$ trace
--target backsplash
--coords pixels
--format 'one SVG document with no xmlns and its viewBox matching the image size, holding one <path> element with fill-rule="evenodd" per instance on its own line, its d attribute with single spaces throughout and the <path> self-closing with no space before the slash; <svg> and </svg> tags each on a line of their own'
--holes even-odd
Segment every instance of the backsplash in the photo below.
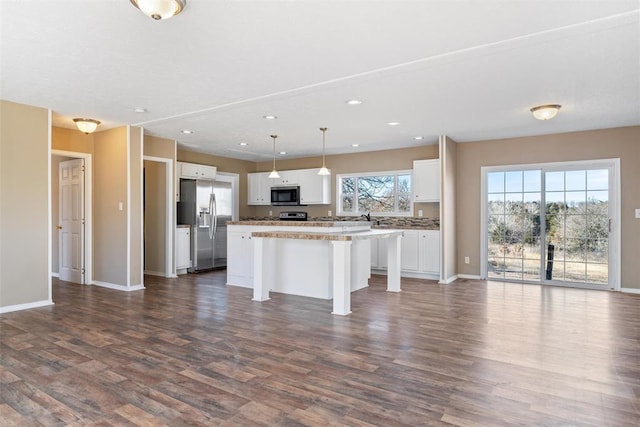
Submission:
<svg viewBox="0 0 640 427">
<path fill-rule="evenodd" d="M 436 229 L 440 229 L 439 218 L 398 217 L 385 217 L 373 216 L 371 219 L 372 226 L 376 226 L 392 228 L 411 228 Z M 364 217 L 344 216 L 338 216 L 334 217 L 309 217 L 308 221 L 365 221 Z M 267 217 L 242 217 L 241 220 L 246 221 L 271 221 L 276 220 L 279 218 L 266 216 Z"/>
</svg>

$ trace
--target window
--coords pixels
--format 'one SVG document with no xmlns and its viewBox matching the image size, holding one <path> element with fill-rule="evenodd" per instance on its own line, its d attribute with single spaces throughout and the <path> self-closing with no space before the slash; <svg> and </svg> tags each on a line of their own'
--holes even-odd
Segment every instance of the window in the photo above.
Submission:
<svg viewBox="0 0 640 427">
<path fill-rule="evenodd" d="M 360 215 L 368 213 L 375 215 L 402 216 L 411 215 L 412 207 L 411 190 L 412 192 L 411 177 L 411 170 L 374 173 L 354 174 L 342 174 L 337 176 L 338 196 L 338 215 Z"/>
</svg>

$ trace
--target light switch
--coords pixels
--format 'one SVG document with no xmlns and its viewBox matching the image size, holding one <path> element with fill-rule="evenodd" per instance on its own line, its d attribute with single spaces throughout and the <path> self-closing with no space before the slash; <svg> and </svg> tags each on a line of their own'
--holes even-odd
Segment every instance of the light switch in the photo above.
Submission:
<svg viewBox="0 0 640 427">
<path fill-rule="evenodd" d="M 424 210 L 420 209 L 418 211 L 418 217 L 423 217 L 423 211 Z"/>
<path fill-rule="evenodd" d="M 640 209 L 635 209 L 635 218 L 640 219 Z"/>
<path fill-rule="evenodd" d="M 328 210 L 328 215 L 326 216 L 331 217 L 332 215 L 332 211 L 330 210 Z"/>
<path fill-rule="evenodd" d="M 118 206 L 118 210 L 121 211 L 123 211 L 123 202 L 119 202 Z"/>
</svg>

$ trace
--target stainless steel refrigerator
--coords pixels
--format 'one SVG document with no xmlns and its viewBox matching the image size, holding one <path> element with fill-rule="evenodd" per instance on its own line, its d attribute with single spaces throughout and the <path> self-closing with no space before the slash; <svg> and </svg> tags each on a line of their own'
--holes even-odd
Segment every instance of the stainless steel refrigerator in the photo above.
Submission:
<svg viewBox="0 0 640 427">
<path fill-rule="evenodd" d="M 226 267 L 227 261 L 227 222 L 232 219 L 233 194 L 231 183 L 218 181 L 206 180 L 180 179 L 180 202 L 178 202 L 178 224 L 191 225 L 191 254 L 192 266 L 188 271 L 193 272 Z"/>
</svg>

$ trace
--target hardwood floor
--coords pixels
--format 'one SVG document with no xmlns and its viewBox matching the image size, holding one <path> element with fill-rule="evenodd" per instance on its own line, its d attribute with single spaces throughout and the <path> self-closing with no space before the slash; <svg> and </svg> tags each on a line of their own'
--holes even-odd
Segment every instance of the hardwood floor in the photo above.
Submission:
<svg viewBox="0 0 640 427">
<path fill-rule="evenodd" d="M 640 419 L 640 295 L 576 289 L 462 280 L 445 286 L 428 281 L 403 279 L 401 294 L 385 293 L 385 277 L 374 276 L 370 287 L 352 294 L 353 313 L 345 317 L 330 315 L 332 302 L 272 293 L 272 301 L 251 302 L 251 290 L 225 286 L 225 271 L 169 278 L 145 277 L 147 290 L 128 293 L 92 286 L 82 286 L 54 280 L 54 306 L 0 315 L 0 425 L 281 425 L 424 426 L 451 425 L 638 426 Z"/>
</svg>

